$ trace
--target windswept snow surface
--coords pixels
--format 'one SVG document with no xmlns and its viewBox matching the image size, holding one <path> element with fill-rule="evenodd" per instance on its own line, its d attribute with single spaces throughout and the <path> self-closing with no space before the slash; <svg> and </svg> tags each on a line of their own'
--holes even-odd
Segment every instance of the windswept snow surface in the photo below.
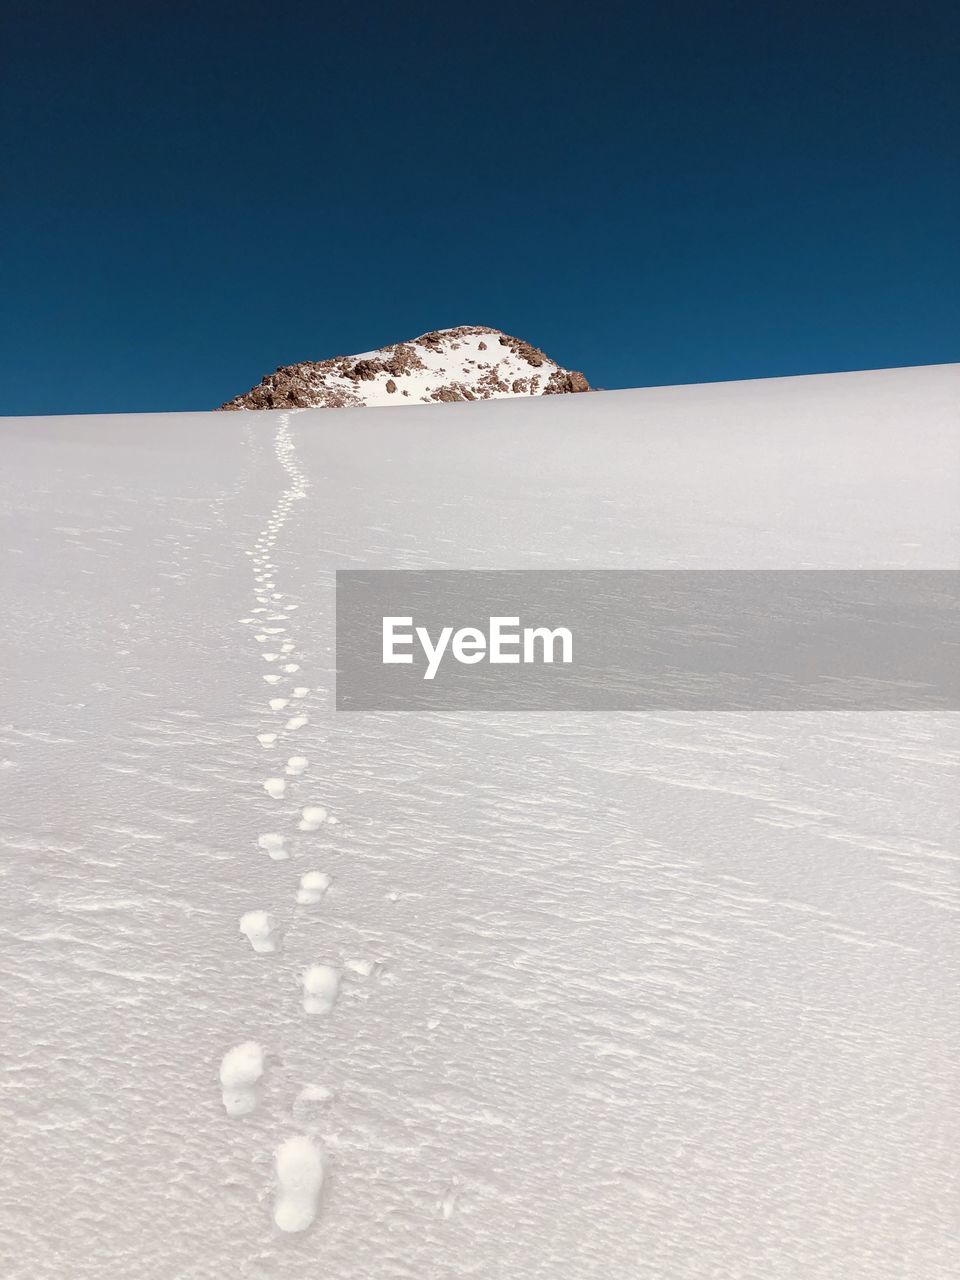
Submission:
<svg viewBox="0 0 960 1280">
<path fill-rule="evenodd" d="M 333 713 L 333 570 L 340 568 L 958 568 L 958 368 L 935 368 L 413 409 L 401 416 L 332 411 L 20 419 L 0 423 L 4 585 L 0 837 L 0 1274 L 7 1280 L 454 1280 L 953 1280 L 960 1272 L 958 1220 L 958 715 L 945 712 L 425 716 Z"/>
</svg>

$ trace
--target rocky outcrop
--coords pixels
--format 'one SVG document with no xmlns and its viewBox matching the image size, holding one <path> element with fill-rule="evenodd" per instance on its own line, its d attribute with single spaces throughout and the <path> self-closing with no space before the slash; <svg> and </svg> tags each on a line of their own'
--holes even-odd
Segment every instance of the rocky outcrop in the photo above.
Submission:
<svg viewBox="0 0 960 1280">
<path fill-rule="evenodd" d="M 438 403 L 590 391 L 585 375 L 558 365 L 541 350 L 520 339 L 483 326 L 462 326 L 451 329 L 432 331 L 415 339 L 352 356 L 341 356 L 280 367 L 252 389 L 220 406 L 228 410 L 367 407 L 407 403 Z"/>
</svg>

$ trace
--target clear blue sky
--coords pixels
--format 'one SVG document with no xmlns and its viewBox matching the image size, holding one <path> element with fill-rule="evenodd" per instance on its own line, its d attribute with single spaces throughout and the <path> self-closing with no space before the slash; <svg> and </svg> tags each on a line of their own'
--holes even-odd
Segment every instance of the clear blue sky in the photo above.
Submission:
<svg viewBox="0 0 960 1280">
<path fill-rule="evenodd" d="M 960 359 L 960 20 L 956 3 L 636 4 L 336 4 L 128 0 L 118 3 L 0 0 L 0 85 L 3 137 L 0 273 L 0 414 L 205 408 L 246 389 L 278 364 L 347 353 L 459 323 L 487 323 L 528 339 L 606 388 L 950 361 Z"/>
</svg>

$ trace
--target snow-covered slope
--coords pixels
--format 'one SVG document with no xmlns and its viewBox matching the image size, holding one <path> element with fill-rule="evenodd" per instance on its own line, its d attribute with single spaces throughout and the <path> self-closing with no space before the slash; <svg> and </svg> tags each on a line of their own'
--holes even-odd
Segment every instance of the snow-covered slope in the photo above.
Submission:
<svg viewBox="0 0 960 1280">
<path fill-rule="evenodd" d="M 582 373 L 562 368 L 532 345 L 494 329 L 478 326 L 462 326 L 423 334 L 418 338 L 351 356 L 339 356 L 317 362 L 304 362 L 279 368 L 250 391 L 227 402 L 223 409 L 334 408 L 483 400 L 589 391 L 590 387 Z"/>
<path fill-rule="evenodd" d="M 334 712 L 333 574 L 337 568 L 957 568 L 958 368 L 943 368 L 415 408 L 400 416 L 326 412 L 95 417 L 0 421 L 4 612 L 0 628 L 0 1274 L 7 1280 L 410 1280 L 727 1280 L 952 1280 L 956 1275 L 959 1027 L 956 711 L 424 716 Z"/>
</svg>

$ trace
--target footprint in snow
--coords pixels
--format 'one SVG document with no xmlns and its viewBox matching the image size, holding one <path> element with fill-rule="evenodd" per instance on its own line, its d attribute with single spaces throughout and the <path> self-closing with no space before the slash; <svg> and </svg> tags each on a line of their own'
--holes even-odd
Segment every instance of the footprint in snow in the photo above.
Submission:
<svg viewBox="0 0 960 1280">
<path fill-rule="evenodd" d="M 281 938 L 274 918 L 270 913 L 260 910 L 246 912 L 239 920 L 239 932 L 247 937 L 254 951 L 259 954 L 270 954 L 279 950 Z"/>
<path fill-rule="evenodd" d="M 306 806 L 301 811 L 301 820 L 299 824 L 299 830 L 309 832 L 318 830 L 328 819 L 328 812 L 323 806 Z"/>
<path fill-rule="evenodd" d="M 340 972 L 335 968 L 328 965 L 317 964 L 308 967 L 302 972 L 303 1006 L 305 1013 L 315 1016 L 325 1016 L 331 1013 L 337 1000 L 340 984 Z"/>
<path fill-rule="evenodd" d="M 284 779 L 280 778 L 268 778 L 263 784 L 264 789 L 271 798 L 278 799 L 283 797 L 286 789 L 286 783 Z"/>
<path fill-rule="evenodd" d="M 325 895 L 331 884 L 331 878 L 327 873 L 313 871 L 305 873 L 301 878 L 296 900 L 299 905 L 312 905 L 318 903 Z"/>
<path fill-rule="evenodd" d="M 298 776 L 302 775 L 307 768 L 309 763 L 306 757 L 300 756 L 292 756 L 287 760 L 286 771 L 287 775 Z"/>
<path fill-rule="evenodd" d="M 324 1103 L 330 1101 L 334 1098 L 334 1094 L 332 1090 L 325 1086 L 317 1084 L 308 1084 L 303 1087 L 297 1097 L 296 1101 L 302 1103 Z"/>
<path fill-rule="evenodd" d="M 228 1051 L 222 1059 L 220 1070 L 220 1080 L 222 1091 L 222 1101 L 228 1116 L 237 1117 L 248 1114 L 255 1110 L 257 1103 L 257 1084 L 263 1073 L 263 1053 L 260 1045 L 252 1040 L 238 1045 Z"/>
<path fill-rule="evenodd" d="M 285 860 L 290 856 L 285 847 L 286 836 L 276 833 L 263 833 L 258 838 L 258 846 L 267 853 L 272 860 Z"/>
</svg>

